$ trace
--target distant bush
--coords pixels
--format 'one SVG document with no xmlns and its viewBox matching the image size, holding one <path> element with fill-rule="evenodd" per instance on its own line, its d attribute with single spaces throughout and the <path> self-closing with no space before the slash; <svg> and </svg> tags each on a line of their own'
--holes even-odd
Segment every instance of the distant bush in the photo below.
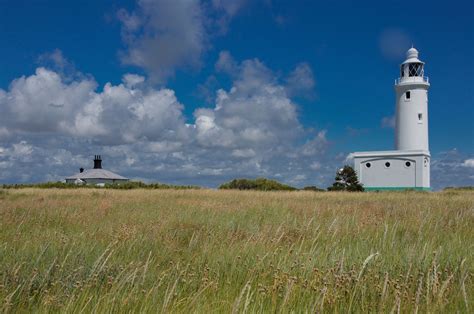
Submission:
<svg viewBox="0 0 474 314">
<path fill-rule="evenodd" d="M 324 192 L 327 190 L 323 189 L 322 189 L 315 186 L 307 186 L 302 189 L 300 190 L 309 191 Z"/>
<path fill-rule="evenodd" d="M 448 187 L 444 188 L 444 191 L 454 191 L 452 190 L 457 191 L 455 190 L 464 191 L 470 191 L 474 190 L 474 186 L 463 186 L 459 187 Z"/>
<path fill-rule="evenodd" d="M 247 190 L 270 191 L 293 191 L 298 190 L 291 186 L 283 184 L 277 181 L 264 178 L 258 178 L 256 179 L 235 179 L 229 182 L 222 184 L 218 189 L 230 189 Z"/>
<path fill-rule="evenodd" d="M 13 184 L 9 185 L 5 184 L 1 186 L 4 189 L 12 189 L 33 188 L 50 189 L 48 188 L 69 189 L 91 188 L 110 189 L 130 190 L 133 189 L 200 189 L 200 186 L 189 186 L 173 185 L 158 183 L 152 183 L 148 184 L 141 182 L 128 182 L 117 184 L 107 184 L 101 187 L 94 185 L 77 185 L 73 183 L 53 182 L 46 182 L 48 183 L 28 184 Z"/>
</svg>

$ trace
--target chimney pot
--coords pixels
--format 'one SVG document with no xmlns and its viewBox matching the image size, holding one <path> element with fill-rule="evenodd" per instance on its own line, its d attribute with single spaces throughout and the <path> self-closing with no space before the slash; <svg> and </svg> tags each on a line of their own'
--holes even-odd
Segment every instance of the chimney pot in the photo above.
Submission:
<svg viewBox="0 0 474 314">
<path fill-rule="evenodd" d="M 101 161 L 102 163 L 101 157 L 100 155 L 95 155 L 94 158 L 94 169 L 102 169 L 102 168 Z"/>
</svg>

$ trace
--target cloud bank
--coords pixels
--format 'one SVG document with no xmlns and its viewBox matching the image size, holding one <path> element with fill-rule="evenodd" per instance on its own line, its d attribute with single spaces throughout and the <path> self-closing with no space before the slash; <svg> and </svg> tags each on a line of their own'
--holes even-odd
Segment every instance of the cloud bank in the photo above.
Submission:
<svg viewBox="0 0 474 314">
<path fill-rule="evenodd" d="M 105 156 L 104 166 L 128 176 L 151 181 L 201 184 L 215 186 L 227 179 L 239 176 L 265 176 L 277 178 L 288 183 L 301 185 L 327 182 L 332 176 L 333 169 L 323 167 L 329 145 L 325 129 L 318 132 L 306 130 L 299 121 L 297 106 L 290 97 L 286 78 L 282 79 L 256 58 L 237 62 L 229 53 L 223 52 L 215 67 L 228 75 L 232 83 L 230 88 L 217 90 L 213 106 L 195 109 L 191 123 L 183 114 L 184 104 L 180 103 L 173 90 L 150 86 L 144 77 L 134 74 L 125 74 L 120 85 L 107 84 L 100 88 L 93 78 L 79 75 L 72 80 L 58 71 L 39 66 L 34 74 L 14 79 L 7 90 L 0 90 L 1 129 L 0 166 L 3 170 L 0 178 L 2 182 L 58 180 L 90 164 L 89 156 L 100 153 Z M 22 168 L 21 176 L 16 172 Z"/>
</svg>

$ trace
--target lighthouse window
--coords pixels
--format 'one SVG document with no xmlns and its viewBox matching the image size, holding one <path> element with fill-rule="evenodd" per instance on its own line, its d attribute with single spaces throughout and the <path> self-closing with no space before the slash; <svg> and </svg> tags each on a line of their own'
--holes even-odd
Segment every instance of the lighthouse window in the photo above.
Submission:
<svg viewBox="0 0 474 314">
<path fill-rule="evenodd" d="M 389 168 L 391 166 L 390 162 L 386 162 L 385 165 L 386 168 Z"/>
<path fill-rule="evenodd" d="M 371 163 L 369 162 L 365 164 L 367 168 L 370 168 L 371 167 Z"/>
<path fill-rule="evenodd" d="M 422 118 L 422 113 L 418 113 L 418 121 L 421 122 L 423 117 Z"/>
<path fill-rule="evenodd" d="M 409 91 L 408 90 L 405 94 L 405 97 L 408 101 L 411 97 L 411 92 Z"/>
<path fill-rule="evenodd" d="M 420 63 L 410 63 L 409 66 L 409 76 L 411 77 L 418 76 L 422 76 L 422 64 Z"/>
<path fill-rule="evenodd" d="M 405 164 L 406 167 L 410 167 L 411 166 L 411 162 L 409 161 L 408 160 Z"/>
</svg>

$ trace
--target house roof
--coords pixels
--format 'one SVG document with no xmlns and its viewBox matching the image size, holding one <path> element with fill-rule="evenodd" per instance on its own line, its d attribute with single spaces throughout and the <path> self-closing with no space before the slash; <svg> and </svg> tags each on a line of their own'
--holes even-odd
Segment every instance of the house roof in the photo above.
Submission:
<svg viewBox="0 0 474 314">
<path fill-rule="evenodd" d="M 429 151 L 423 150 L 393 150 L 391 151 L 377 151 L 359 152 L 355 152 L 351 154 L 353 158 L 364 157 L 387 157 L 408 156 L 417 156 L 421 155 L 430 157 L 430 155 Z"/>
<path fill-rule="evenodd" d="M 129 179 L 119 175 L 107 170 L 103 169 L 87 169 L 82 172 L 66 178 L 68 180 L 74 180 L 79 179 L 83 180 L 92 179 L 99 179 L 120 180 L 127 180 Z"/>
</svg>

